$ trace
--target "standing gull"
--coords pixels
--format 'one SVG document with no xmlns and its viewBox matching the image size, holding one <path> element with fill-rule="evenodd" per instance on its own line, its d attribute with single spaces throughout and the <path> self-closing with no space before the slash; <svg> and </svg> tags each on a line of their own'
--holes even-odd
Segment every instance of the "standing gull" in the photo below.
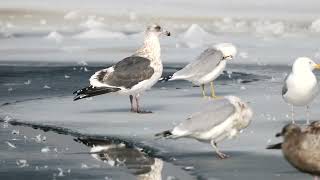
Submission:
<svg viewBox="0 0 320 180">
<path fill-rule="evenodd" d="M 277 133 L 276 137 L 283 136 L 284 138 L 283 142 L 276 144 L 268 146 L 267 149 L 282 149 L 283 154 L 286 160 L 293 166 L 300 171 L 306 173 L 313 175 L 315 180 L 317 180 L 320 175 L 320 126 L 319 127 L 320 121 L 312 122 L 306 129 L 301 129 L 298 125 L 294 124 L 289 124 L 284 127 L 281 133 Z"/>
<path fill-rule="evenodd" d="M 205 90 L 205 84 L 210 82 L 211 88 L 211 97 L 216 99 L 213 82 L 218 76 L 222 73 L 226 66 L 227 60 L 232 59 L 236 55 L 237 51 L 236 47 L 229 43 L 222 43 L 216 45 L 212 48 L 206 49 L 195 61 L 190 63 L 182 69 L 174 73 L 170 79 L 171 80 L 186 80 L 190 81 L 196 85 L 201 85 L 203 97 L 206 97 Z"/>
<path fill-rule="evenodd" d="M 250 124 L 253 113 L 250 107 L 240 99 L 234 96 L 228 96 L 224 98 L 211 101 L 209 101 L 206 107 L 202 112 L 195 113 L 186 120 L 172 129 L 156 134 L 155 136 L 168 138 L 172 139 L 183 138 L 192 138 L 202 142 L 209 142 L 216 152 L 219 158 L 223 159 L 229 157 L 229 156 L 219 151 L 217 143 L 222 141 L 228 138 L 230 139 L 235 137 L 241 130 L 245 128 Z"/>
<path fill-rule="evenodd" d="M 112 66 L 96 72 L 90 79 L 90 86 L 78 90 L 74 92 L 75 96 L 74 101 L 85 98 L 113 92 L 124 95 L 129 95 L 131 106 L 131 111 L 138 113 L 148 113 L 148 111 L 141 111 L 139 104 L 139 95 L 146 90 L 151 88 L 158 80 L 161 77 L 163 69 L 162 62 L 160 57 L 161 51 L 159 39 L 159 36 L 163 34 L 170 37 L 170 32 L 166 31 L 158 25 L 152 25 L 147 28 L 143 46 L 132 55 L 124 59 Z M 133 104 L 135 99 L 135 105 Z"/>
<path fill-rule="evenodd" d="M 316 68 L 316 69 L 320 69 L 320 64 L 316 64 L 315 62 L 310 59 L 306 57 L 300 57 L 296 59 L 292 67 L 292 71 L 286 78 L 282 90 L 282 94 L 283 98 L 287 103 L 291 104 L 291 111 L 292 123 L 294 123 L 294 115 L 293 106 L 306 106 L 307 110 L 307 124 L 309 124 L 309 104 L 311 103 L 318 93 L 318 88 L 317 81 L 316 77 L 312 71 Z"/>
</svg>

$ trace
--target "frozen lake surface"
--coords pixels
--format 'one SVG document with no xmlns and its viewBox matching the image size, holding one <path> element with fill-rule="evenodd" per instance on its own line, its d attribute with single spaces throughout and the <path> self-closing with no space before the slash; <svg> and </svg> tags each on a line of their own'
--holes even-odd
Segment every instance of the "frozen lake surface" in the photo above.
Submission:
<svg viewBox="0 0 320 180">
<path fill-rule="evenodd" d="M 274 138 L 275 133 L 281 130 L 282 126 L 290 121 L 289 111 L 290 107 L 281 100 L 281 90 L 284 73 L 291 69 L 285 66 L 265 66 L 231 65 L 226 73 L 217 80 L 216 85 L 217 95 L 236 95 L 248 102 L 254 111 L 253 123 L 236 139 L 220 143 L 221 150 L 231 155 L 231 159 L 223 160 L 218 160 L 214 152 L 209 145 L 191 140 L 182 139 L 177 141 L 160 139 L 156 140 L 153 135 L 158 132 L 168 129 L 186 118 L 192 113 L 200 110 L 202 104 L 209 100 L 200 98 L 200 88 L 184 81 L 158 83 L 152 90 L 145 93 L 142 97 L 143 107 L 155 113 L 149 114 L 134 114 L 129 112 L 129 97 L 113 95 L 107 95 L 81 101 L 73 102 L 71 94 L 73 90 L 86 85 L 86 79 L 97 69 L 102 67 L 85 66 L 89 71 L 84 71 L 84 66 L 57 66 L 53 67 L 15 66 L 3 66 L 1 72 L 1 98 L 1 115 L 2 119 L 15 124 L 8 129 L 1 126 L 1 138 L 3 142 L 11 142 L 17 147 L 13 149 L 8 144 L 2 143 L 2 154 L 7 160 L 0 162 L 5 171 L 13 171 L 16 167 L 22 174 L 26 171 L 36 173 L 35 166 L 44 166 L 44 160 L 51 169 L 39 171 L 44 176 L 53 176 L 59 174 L 58 168 L 62 168 L 64 172 L 71 168 L 71 172 L 62 178 L 75 178 L 85 176 L 80 168 L 82 161 L 101 164 L 89 155 L 72 155 L 58 154 L 56 158 L 51 159 L 45 154 L 39 151 L 44 147 L 70 148 L 69 152 L 89 152 L 89 148 L 73 141 L 73 138 L 84 137 L 104 138 L 109 139 L 114 138 L 150 152 L 149 156 L 164 161 L 163 180 L 168 176 L 185 177 L 181 179 L 249 179 L 306 179 L 308 175 L 301 174 L 290 166 L 283 158 L 280 151 L 272 151 L 264 149 L 268 144 L 280 141 Z M 108 175 L 114 179 L 122 179 L 119 174 L 123 173 L 125 177 L 131 175 L 125 169 L 116 170 L 108 164 L 99 166 L 93 174 L 89 171 L 93 179 Z M 21 140 L 23 132 L 18 136 L 11 135 L 12 129 L 33 134 L 26 137 L 35 137 L 38 133 L 47 136 L 48 141 L 40 144 L 34 142 L 12 141 L 13 137 Z M 320 114 L 315 110 L 320 106 L 317 98 L 311 109 L 311 116 L 314 121 Z M 169 74 L 183 66 L 176 63 L 176 65 L 166 66 L 164 74 Z M 53 132 L 48 134 L 38 130 L 33 130 L 22 125 L 29 126 L 40 129 L 57 131 L 65 135 L 57 135 Z M 19 168 L 15 162 L 20 159 L 27 159 L 29 167 Z M 297 108 L 299 123 L 304 123 L 304 108 Z M 56 164 L 57 158 L 72 164 L 70 165 Z M 22 153 L 23 149 L 28 149 L 32 156 Z M 174 172 L 166 171 L 167 167 L 176 168 Z M 12 177 L 9 172 L 5 176 Z M 189 171 L 182 171 L 185 167 Z"/>
<path fill-rule="evenodd" d="M 320 51 L 320 5 L 318 0 L 268 0 L 216 1 L 208 0 L 196 1 L 192 0 L 132 1 L 124 0 L 114 1 L 104 0 L 80 1 L 27 0 L 29 1 L 12 0 L 0 2 L 0 140 L 0 179 L 34 179 L 35 175 L 39 179 L 143 179 L 147 174 L 158 180 L 187 179 L 282 179 L 310 179 L 308 175 L 300 173 L 290 166 L 283 158 L 280 151 L 265 150 L 266 145 L 280 141 L 273 136 L 290 120 L 290 107 L 280 98 L 283 79 L 290 70 L 290 66 L 298 56 L 307 56 L 319 63 Z M 232 156 L 229 160 L 218 160 L 210 146 L 193 140 L 156 140 L 153 135 L 158 132 L 169 129 L 195 112 L 201 110 L 201 106 L 209 99 L 200 98 L 200 87 L 193 87 L 190 82 L 180 81 L 159 83 L 141 96 L 144 109 L 153 110 L 154 114 L 133 114 L 129 112 L 129 97 L 110 95 L 96 97 L 91 99 L 73 102 L 72 92 L 87 85 L 88 79 L 95 71 L 106 67 L 132 54 L 142 44 L 144 27 L 152 23 L 158 23 L 171 32 L 171 37 L 161 38 L 162 59 L 165 67 L 164 76 L 174 72 L 193 60 L 206 48 L 220 42 L 231 42 L 238 47 L 238 56 L 228 63 L 226 71 L 215 83 L 218 96 L 235 95 L 248 102 L 255 112 L 252 123 L 237 139 L 223 142 L 219 145 L 222 151 Z M 320 102 L 318 97 L 313 103 L 311 109 L 311 119 L 318 120 Z M 116 147 L 109 152 L 91 153 L 96 145 Z M 298 123 L 304 123 L 305 108 L 296 108 Z"/>
</svg>

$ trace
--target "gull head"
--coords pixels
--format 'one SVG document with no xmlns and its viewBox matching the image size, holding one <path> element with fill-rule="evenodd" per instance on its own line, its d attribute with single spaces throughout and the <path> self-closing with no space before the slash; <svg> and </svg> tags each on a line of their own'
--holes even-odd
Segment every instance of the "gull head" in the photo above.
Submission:
<svg viewBox="0 0 320 180">
<path fill-rule="evenodd" d="M 239 123 L 239 128 L 242 129 L 246 128 L 250 123 L 253 115 L 253 111 L 252 110 L 247 103 L 246 103 L 239 98 L 235 96 L 226 96 L 226 97 L 230 102 L 230 103 L 234 105 L 238 114 L 239 118 L 240 120 L 241 118 L 241 123 Z"/>
<path fill-rule="evenodd" d="M 156 24 L 151 24 L 153 25 L 148 26 L 146 30 L 146 34 L 150 35 L 154 35 L 158 37 L 161 35 L 169 36 L 172 34 L 168 31 L 163 29 L 160 25 Z"/>
<path fill-rule="evenodd" d="M 316 64 L 314 61 L 307 57 L 300 57 L 296 59 L 292 67 L 292 71 L 295 72 L 309 72 L 314 70 L 315 69 L 320 69 L 320 64 Z"/>
<path fill-rule="evenodd" d="M 237 49 L 233 44 L 229 43 L 221 43 L 216 45 L 213 47 L 217 50 L 221 51 L 223 55 L 223 58 L 227 60 L 233 59 L 237 53 Z"/>
<path fill-rule="evenodd" d="M 299 134 L 301 133 L 301 129 L 298 125 L 294 124 L 289 124 L 285 126 L 284 126 L 281 132 L 276 134 L 276 137 L 281 137 L 279 136 L 287 137 L 294 134 Z"/>
</svg>

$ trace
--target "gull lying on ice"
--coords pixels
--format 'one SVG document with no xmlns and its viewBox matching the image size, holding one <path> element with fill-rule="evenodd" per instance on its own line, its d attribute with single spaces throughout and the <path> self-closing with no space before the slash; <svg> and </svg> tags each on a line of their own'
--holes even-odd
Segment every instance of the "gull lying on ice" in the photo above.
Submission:
<svg viewBox="0 0 320 180">
<path fill-rule="evenodd" d="M 313 175 L 315 180 L 317 180 L 320 175 L 320 150 L 319 152 L 320 146 L 320 121 L 312 122 L 307 128 L 301 129 L 297 124 L 291 124 L 287 125 L 283 128 L 282 132 L 277 134 L 276 137 L 283 136 L 284 138 L 284 142 L 273 145 L 268 146 L 267 149 L 282 149 L 283 154 L 286 160 L 293 166 L 300 171 L 306 173 Z"/>
<path fill-rule="evenodd" d="M 205 84 L 210 82 L 211 86 L 211 94 L 212 98 L 216 98 L 215 92 L 214 90 L 213 81 L 222 73 L 226 66 L 227 60 L 232 59 L 236 55 L 237 51 L 236 47 L 229 43 L 223 43 L 215 45 L 213 48 L 206 49 L 197 59 L 186 66 L 182 69 L 174 73 L 170 79 L 171 80 L 186 80 L 190 81 L 196 85 L 201 85 L 202 89 L 202 94 L 205 98 Z"/>
<path fill-rule="evenodd" d="M 234 96 L 227 96 L 227 97 L 208 102 L 208 104 L 204 110 L 200 112 L 196 113 L 192 115 L 186 120 L 172 129 L 156 134 L 156 136 L 170 138 L 174 139 L 181 138 L 192 138 L 202 142 L 210 142 L 210 143 L 220 158 L 227 158 L 228 156 L 218 150 L 217 143 L 222 141 L 228 138 L 232 138 L 236 136 L 241 130 L 245 128 L 250 124 L 253 113 L 250 107 L 240 99 Z"/>
<path fill-rule="evenodd" d="M 166 31 L 158 25 L 152 25 L 147 28 L 144 41 L 144 45 L 139 49 L 131 56 L 124 59 L 112 66 L 108 68 L 99 71 L 94 74 L 90 79 L 90 86 L 76 91 L 73 93 L 77 95 L 73 99 L 77 100 L 90 97 L 108 93 L 116 92 L 123 95 L 129 95 L 130 99 L 131 107 L 131 112 L 143 113 L 139 106 L 139 94 L 152 87 L 158 80 L 161 77 L 163 69 L 162 63 L 160 57 L 161 51 L 160 47 L 159 36 L 163 34 L 170 36 L 170 32 Z M 135 107 L 133 100 L 137 101 Z"/>
<path fill-rule="evenodd" d="M 291 110 L 292 123 L 294 123 L 294 115 L 293 106 L 307 106 L 307 124 L 309 124 L 309 105 L 318 94 L 318 88 L 316 76 L 312 72 L 315 68 L 320 70 L 320 64 L 316 64 L 315 62 L 310 59 L 306 57 L 301 57 L 296 59 L 292 67 L 292 71 L 286 78 L 282 90 L 282 94 L 283 98 L 287 103 L 291 104 Z"/>
</svg>

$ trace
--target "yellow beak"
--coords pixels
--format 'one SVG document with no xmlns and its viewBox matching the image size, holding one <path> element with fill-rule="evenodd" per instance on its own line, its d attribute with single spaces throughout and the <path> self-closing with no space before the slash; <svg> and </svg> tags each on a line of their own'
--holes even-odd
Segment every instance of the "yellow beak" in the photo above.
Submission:
<svg viewBox="0 0 320 180">
<path fill-rule="evenodd" d="M 320 64 L 317 64 L 315 65 L 314 66 L 315 69 L 320 69 Z"/>
</svg>

